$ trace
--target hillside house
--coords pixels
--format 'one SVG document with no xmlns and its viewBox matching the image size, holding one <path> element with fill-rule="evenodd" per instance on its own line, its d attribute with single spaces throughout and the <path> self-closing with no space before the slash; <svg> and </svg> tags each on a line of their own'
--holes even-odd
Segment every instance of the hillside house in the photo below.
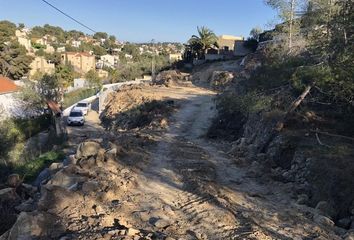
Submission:
<svg viewBox="0 0 354 240">
<path fill-rule="evenodd" d="M 95 56 L 88 54 L 90 53 L 82 52 L 66 52 L 61 55 L 62 63 L 65 64 L 71 64 L 74 68 L 74 70 L 82 74 L 84 74 L 91 70 L 95 70 L 96 64 Z"/>
<path fill-rule="evenodd" d="M 37 72 L 49 74 L 51 74 L 55 72 L 55 66 L 54 64 L 49 62 L 43 57 L 40 57 L 36 56 L 30 65 L 31 69 L 29 73 L 30 76 L 32 76 Z"/>
<path fill-rule="evenodd" d="M 106 55 L 102 55 L 96 66 L 99 68 L 108 67 L 113 68 L 118 64 L 119 60 L 119 56 L 115 56 L 107 54 Z"/>
<path fill-rule="evenodd" d="M 222 35 L 218 37 L 218 42 L 217 40 L 219 50 L 219 54 L 228 55 L 233 55 L 235 47 L 235 42 L 238 41 L 242 41 L 245 39 L 242 37 L 235 36 L 229 35 Z"/>
</svg>

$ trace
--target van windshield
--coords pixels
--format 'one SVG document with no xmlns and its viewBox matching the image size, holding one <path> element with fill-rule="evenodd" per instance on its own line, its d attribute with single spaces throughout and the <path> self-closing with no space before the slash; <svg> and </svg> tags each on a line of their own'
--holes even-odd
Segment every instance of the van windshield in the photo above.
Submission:
<svg viewBox="0 0 354 240">
<path fill-rule="evenodd" d="M 79 103 L 78 102 L 77 107 L 87 107 L 87 103 Z"/>
<path fill-rule="evenodd" d="M 82 112 L 71 112 L 69 116 L 72 117 L 82 117 Z"/>
</svg>

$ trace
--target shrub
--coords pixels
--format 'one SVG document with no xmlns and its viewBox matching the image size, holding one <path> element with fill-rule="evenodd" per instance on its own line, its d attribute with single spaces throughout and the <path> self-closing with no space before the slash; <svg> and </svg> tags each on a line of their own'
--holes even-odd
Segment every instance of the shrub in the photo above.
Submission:
<svg viewBox="0 0 354 240">
<path fill-rule="evenodd" d="M 80 89 L 73 91 L 69 93 L 64 94 L 64 100 L 63 107 L 66 108 L 70 106 L 79 101 L 94 95 L 97 91 L 99 89 L 90 88 L 86 88 L 84 89 Z"/>
<path fill-rule="evenodd" d="M 5 177 L 11 170 L 13 166 L 18 165 L 25 164 L 28 154 L 24 155 L 26 140 L 29 138 L 48 128 L 50 125 L 50 116 L 45 115 L 32 119 L 6 119 L 0 123 L 0 173 L 1 177 Z"/>
<path fill-rule="evenodd" d="M 34 180 L 42 169 L 48 166 L 52 163 L 54 162 L 58 162 L 62 161 L 65 156 L 62 152 L 58 152 L 50 151 L 43 154 L 38 157 L 21 164 L 15 165 L 13 171 L 23 176 L 25 180 L 26 181 L 30 181 Z"/>
<path fill-rule="evenodd" d="M 219 98 L 217 103 L 217 107 L 221 112 L 230 113 L 238 112 L 245 116 L 246 116 L 250 113 L 253 113 L 268 109 L 270 108 L 271 104 L 271 97 L 259 94 L 255 92 L 250 92 L 242 96 L 234 94 L 225 94 Z"/>
</svg>

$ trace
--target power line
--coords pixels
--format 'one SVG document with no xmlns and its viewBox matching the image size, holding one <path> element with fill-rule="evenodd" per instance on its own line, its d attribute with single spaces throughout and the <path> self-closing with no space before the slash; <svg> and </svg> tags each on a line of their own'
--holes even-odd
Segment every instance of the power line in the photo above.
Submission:
<svg viewBox="0 0 354 240">
<path fill-rule="evenodd" d="M 45 0 L 40 0 L 56 10 L 72 20 L 89 30 L 93 32 L 94 33 L 96 33 L 96 31 L 84 24 L 72 17 L 68 14 L 61 10 Z"/>
</svg>

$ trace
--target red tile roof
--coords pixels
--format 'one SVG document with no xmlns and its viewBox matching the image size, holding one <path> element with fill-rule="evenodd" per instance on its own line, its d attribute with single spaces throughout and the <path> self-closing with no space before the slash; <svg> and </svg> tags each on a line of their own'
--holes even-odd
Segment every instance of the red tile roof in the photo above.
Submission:
<svg viewBox="0 0 354 240">
<path fill-rule="evenodd" d="M 8 93 L 17 91 L 19 88 L 13 81 L 6 77 L 4 77 L 0 76 L 0 94 Z"/>
</svg>

